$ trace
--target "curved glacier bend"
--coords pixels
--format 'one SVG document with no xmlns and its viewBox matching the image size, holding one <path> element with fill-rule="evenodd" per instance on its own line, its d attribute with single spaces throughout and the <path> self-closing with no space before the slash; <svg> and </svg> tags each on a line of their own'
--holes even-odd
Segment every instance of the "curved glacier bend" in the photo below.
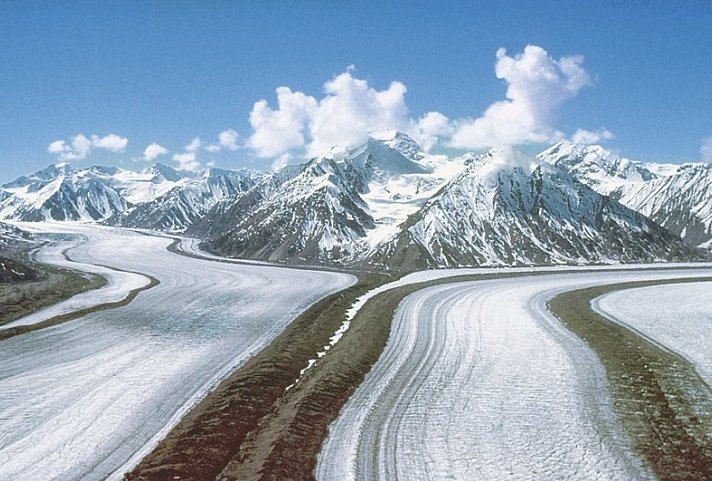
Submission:
<svg viewBox="0 0 712 481">
<path fill-rule="evenodd" d="M 345 274 L 219 263 L 172 254 L 164 250 L 171 240 L 118 229 L 54 223 L 46 229 L 86 236 L 89 240 L 71 253 L 77 261 L 144 273 L 160 280 L 159 286 L 139 294 L 127 307 L 99 312 L 56 326 L 6 340 L 0 351 L 0 479 L 118 479 L 146 453 L 208 389 L 270 341 L 293 317 L 320 298 L 354 283 L 355 277 Z"/>
<path fill-rule="evenodd" d="M 389 342 L 381 358 L 342 411 L 320 453 L 316 474 L 322 480 L 381 479 L 533 479 L 649 479 L 653 476 L 630 453 L 628 441 L 618 425 L 607 390 L 606 376 L 594 353 L 546 311 L 546 300 L 563 291 L 621 281 L 698 276 L 710 271 L 646 271 L 573 273 L 460 283 L 428 288 L 407 297 L 396 312 Z"/>
</svg>

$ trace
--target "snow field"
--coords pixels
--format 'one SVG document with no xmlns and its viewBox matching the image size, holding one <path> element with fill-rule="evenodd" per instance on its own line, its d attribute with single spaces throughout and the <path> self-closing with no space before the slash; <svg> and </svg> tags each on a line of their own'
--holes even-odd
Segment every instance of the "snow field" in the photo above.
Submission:
<svg viewBox="0 0 712 481">
<path fill-rule="evenodd" d="M 610 293 L 593 300 L 592 305 L 595 310 L 605 316 L 632 328 L 657 343 L 687 359 L 695 368 L 708 385 L 712 386 L 712 353 L 709 335 L 712 330 L 712 283 L 707 282 L 700 283 L 672 284 L 622 290 Z"/>
<path fill-rule="evenodd" d="M 710 270 L 597 272 L 549 275 L 477 281 L 429 287 L 407 297 L 396 311 L 388 346 L 366 379 L 350 399 L 333 425 L 319 457 L 315 475 L 321 480 L 402 479 L 581 479 L 651 479 L 650 475 L 630 453 L 627 439 L 616 422 L 603 369 L 592 351 L 548 313 L 545 302 L 559 292 L 601 284 L 648 279 L 710 275 Z"/>
<path fill-rule="evenodd" d="M 142 458 L 182 416 L 214 385 L 273 339 L 297 314 L 323 296 L 351 285 L 356 279 L 345 274 L 221 263 L 175 255 L 164 250 L 171 240 L 118 229 L 53 223 L 45 229 L 84 236 L 87 241 L 67 252 L 73 261 L 137 272 L 157 278 L 161 284 L 138 295 L 127 307 L 98 312 L 64 324 L 5 340 L 0 351 L 0 479 L 85 480 L 118 479 Z"/>
<path fill-rule="evenodd" d="M 120 271 L 101 265 L 69 260 L 64 256 L 65 251 L 74 251 L 78 253 L 81 249 L 85 249 L 85 242 L 80 236 L 62 241 L 56 241 L 38 251 L 34 259 L 41 263 L 80 271 L 103 276 L 107 282 L 103 287 L 79 294 L 12 322 L 0 326 L 0 330 L 25 325 L 36 324 L 54 317 L 74 312 L 100 304 L 118 302 L 124 299 L 129 295 L 130 291 L 147 286 L 151 281 L 147 276 L 136 273 Z M 37 233 L 43 232 L 46 228 L 43 224 L 37 225 L 29 223 L 17 223 L 18 227 Z"/>
</svg>

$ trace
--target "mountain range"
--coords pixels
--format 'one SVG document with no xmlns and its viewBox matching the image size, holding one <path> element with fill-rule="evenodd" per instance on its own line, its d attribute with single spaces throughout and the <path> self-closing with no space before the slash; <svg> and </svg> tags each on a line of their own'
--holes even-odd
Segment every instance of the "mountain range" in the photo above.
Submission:
<svg viewBox="0 0 712 481">
<path fill-rule="evenodd" d="M 188 172 L 157 164 L 141 172 L 98 166 L 74 171 L 68 164 L 58 164 L 0 186 L 0 219 L 24 221 L 71 220 L 181 233 L 203 239 L 203 248 L 222 255 L 281 262 L 407 270 L 423 268 L 483 265 L 536 265 L 705 259 L 712 244 L 712 167 L 707 164 L 672 165 L 643 163 L 627 159 L 596 145 L 580 145 L 563 140 L 534 157 L 512 148 L 493 149 L 481 154 L 468 154 L 455 158 L 427 153 L 408 136 L 395 130 L 373 134 L 364 144 L 351 148 L 336 148 L 301 165 L 290 165 L 277 172 L 235 171 L 216 169 Z"/>
</svg>

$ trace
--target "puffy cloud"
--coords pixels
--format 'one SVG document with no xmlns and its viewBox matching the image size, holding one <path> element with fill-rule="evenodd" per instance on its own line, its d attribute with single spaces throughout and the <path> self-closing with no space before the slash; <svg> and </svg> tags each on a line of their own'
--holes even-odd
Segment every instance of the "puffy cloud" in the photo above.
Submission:
<svg viewBox="0 0 712 481">
<path fill-rule="evenodd" d="M 149 161 L 153 161 L 159 156 L 167 154 L 168 150 L 162 146 L 156 143 L 153 143 L 145 148 L 143 155 L 143 160 Z"/>
<path fill-rule="evenodd" d="M 614 134 L 610 131 L 604 128 L 594 131 L 590 131 L 583 129 L 577 129 L 573 135 L 571 139 L 573 142 L 581 144 L 596 144 L 606 140 L 610 140 L 614 138 Z"/>
<path fill-rule="evenodd" d="M 206 145 L 204 148 L 207 152 L 215 153 L 219 152 L 223 150 L 229 150 L 233 151 L 239 148 L 237 141 L 239 137 L 238 133 L 232 129 L 227 129 L 220 132 L 218 136 L 218 142 L 213 144 Z"/>
<path fill-rule="evenodd" d="M 288 165 L 292 159 L 292 157 L 289 153 L 285 153 L 278 157 L 273 161 L 271 166 L 272 170 L 276 172 Z"/>
<path fill-rule="evenodd" d="M 178 170 L 185 170 L 194 171 L 200 169 L 200 164 L 197 160 L 196 151 L 190 151 L 186 152 L 173 155 L 172 160 L 178 162 Z"/>
<path fill-rule="evenodd" d="M 324 98 L 318 99 L 287 87 L 277 87 L 277 108 L 273 110 L 265 99 L 255 103 L 250 115 L 250 123 L 254 131 L 246 143 L 259 157 L 278 157 L 295 149 L 305 149 L 308 155 L 318 155 L 335 145 L 349 146 L 365 141 L 369 133 L 376 130 L 395 129 L 408 130 L 413 123 L 409 118 L 404 96 L 407 89 L 401 82 L 392 82 L 387 89 L 379 91 L 369 86 L 367 81 L 353 77 L 352 67 L 324 84 Z"/>
<path fill-rule="evenodd" d="M 259 156 L 277 158 L 286 153 L 297 154 L 318 155 L 336 145 L 351 146 L 365 141 L 370 132 L 395 129 L 405 131 L 427 150 L 445 140 L 451 147 L 471 149 L 536 142 L 554 142 L 564 137 L 555 127 L 556 117 L 562 103 L 576 96 L 583 87 L 592 84 L 591 78 L 583 67 L 583 57 L 576 55 L 554 59 L 541 47 L 529 45 L 520 53 L 510 57 L 504 49 L 499 49 L 496 54 L 495 75 L 507 83 L 506 99 L 492 103 L 479 118 L 451 120 L 440 112 L 430 112 L 418 119 L 410 117 L 405 97 L 407 89 L 403 83 L 394 81 L 384 90 L 374 89 L 366 80 L 355 78 L 352 66 L 324 84 L 324 95 L 319 99 L 287 87 L 277 88 L 277 106 L 273 109 L 265 99 L 255 103 L 250 114 L 250 121 L 253 131 L 246 144 Z M 577 133 L 580 138 L 589 140 L 597 136 L 604 141 L 612 135 L 607 131 L 589 132 L 581 130 Z"/>
<path fill-rule="evenodd" d="M 700 151 L 701 159 L 703 162 L 707 162 L 712 163 L 712 137 L 706 137 L 703 141 Z"/>
<path fill-rule="evenodd" d="M 231 129 L 228 129 L 221 132 L 218 137 L 219 141 L 219 145 L 223 148 L 229 150 L 237 150 L 238 148 L 237 142 L 238 136 L 237 132 Z"/>
<path fill-rule="evenodd" d="M 174 154 L 172 160 L 178 163 L 178 170 L 184 170 L 193 171 L 197 170 L 201 167 L 201 163 L 197 159 L 197 153 L 203 146 L 203 141 L 198 137 L 194 137 L 184 148 L 185 152 Z"/>
<path fill-rule="evenodd" d="M 111 133 L 103 137 L 96 135 L 92 135 L 89 138 L 80 133 L 67 142 L 63 140 L 57 140 L 50 143 L 48 147 L 48 152 L 58 155 L 59 160 L 65 161 L 74 160 L 81 160 L 87 158 L 91 151 L 95 149 L 102 149 L 118 153 L 124 151 L 128 143 L 128 139 Z"/>
<path fill-rule="evenodd" d="M 218 136 L 218 142 L 214 144 L 206 144 L 198 137 L 193 138 L 184 148 L 184 152 L 175 154 L 172 159 L 179 163 L 178 168 L 182 170 L 196 170 L 200 168 L 201 164 L 197 159 L 197 154 L 201 149 L 212 153 L 219 152 L 223 150 L 236 150 L 240 147 L 237 145 L 238 133 L 232 129 L 227 129 L 220 132 Z M 209 167 L 214 166 L 214 161 L 206 164 Z"/>
<path fill-rule="evenodd" d="M 406 86 L 400 82 L 392 82 L 387 89 L 379 91 L 369 86 L 365 80 L 355 78 L 350 70 L 337 76 L 325 84 L 325 97 L 319 101 L 318 106 L 310 120 L 309 128 L 311 139 L 307 149 L 309 154 L 318 155 L 335 145 L 353 145 L 364 142 L 371 131 L 391 129 L 406 130 L 409 126 L 408 110 L 405 100 Z"/>
<path fill-rule="evenodd" d="M 276 89 L 277 95 L 277 110 L 271 109 L 267 101 L 263 99 L 255 103 L 249 117 L 249 121 L 253 129 L 253 133 L 248 140 L 247 145 L 255 151 L 259 157 L 278 157 L 291 149 L 303 147 L 305 143 L 304 132 L 310 119 L 314 114 L 318 106 L 316 99 L 301 92 L 293 92 L 289 87 L 280 87 Z"/>
<path fill-rule="evenodd" d="M 51 142 L 48 147 L 48 152 L 52 153 L 53 154 L 59 154 L 64 152 L 67 147 L 65 141 L 61 140 L 56 140 L 58 141 Z"/>
<path fill-rule="evenodd" d="M 452 134 L 454 127 L 448 118 L 440 112 L 429 112 L 419 119 L 409 130 L 411 136 L 417 142 L 427 151 L 437 144 L 442 138 L 447 138 Z"/>
<path fill-rule="evenodd" d="M 91 143 L 92 147 L 96 148 L 100 148 L 108 150 L 112 152 L 122 152 L 128 144 L 128 139 L 119 136 L 114 134 L 110 134 L 104 137 L 100 137 L 93 134 L 91 138 Z"/>
<path fill-rule="evenodd" d="M 575 97 L 582 88 L 592 84 L 590 76 L 582 66 L 583 57 L 578 55 L 565 57 L 555 60 L 541 47 L 529 45 L 522 52 L 512 57 L 508 55 L 505 49 L 501 48 L 496 53 L 495 75 L 507 82 L 506 99 L 491 104 L 480 118 L 457 121 L 451 141 L 452 146 L 462 148 L 478 148 L 536 142 L 552 142 L 560 139 L 563 135 L 555 129 L 556 115 L 561 104 L 568 99 Z"/>
<path fill-rule="evenodd" d="M 196 152 L 200 149 L 202 145 L 202 141 L 199 137 L 195 137 L 189 144 L 185 146 L 185 150 L 188 152 Z"/>
</svg>

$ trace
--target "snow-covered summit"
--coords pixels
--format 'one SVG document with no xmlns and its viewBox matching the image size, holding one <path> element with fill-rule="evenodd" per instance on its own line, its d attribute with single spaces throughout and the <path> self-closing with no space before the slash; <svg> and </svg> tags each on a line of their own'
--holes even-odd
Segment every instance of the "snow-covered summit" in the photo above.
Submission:
<svg viewBox="0 0 712 481">
<path fill-rule="evenodd" d="M 542 160 L 568 171 L 580 181 L 602 194 L 607 195 L 623 185 L 638 182 L 644 182 L 656 178 L 656 175 L 640 163 L 623 157 L 598 145 L 589 145 L 577 144 L 567 140 L 563 140 L 542 152 L 537 157 Z"/>
<path fill-rule="evenodd" d="M 641 215 L 598 193 L 574 179 L 568 172 L 512 148 L 491 150 L 468 161 L 464 170 L 450 181 L 419 210 L 400 231 L 397 237 L 379 246 L 371 261 L 378 264 L 405 265 L 411 268 L 480 265 L 516 265 L 628 261 L 672 257 L 672 253 L 690 251 L 680 240 Z"/>
<path fill-rule="evenodd" d="M 612 193 L 613 197 L 623 204 L 649 217 L 657 223 L 680 236 L 689 244 L 708 248 L 712 246 L 712 165 L 701 163 L 679 165 L 675 173 L 642 183 L 634 183 L 622 186 Z"/>
<path fill-rule="evenodd" d="M 156 201 L 176 190 L 200 191 L 200 195 L 194 194 L 190 209 L 195 208 L 202 214 L 218 200 L 246 188 L 244 179 L 250 174 L 217 169 L 209 169 L 195 172 L 181 171 L 160 163 L 151 166 L 139 172 L 114 167 L 98 166 L 75 170 L 67 162 L 49 166 L 36 172 L 0 186 L 0 219 L 9 219 L 27 221 L 60 220 L 83 221 L 104 221 L 133 210 L 138 206 Z M 194 221 L 197 214 L 185 211 L 186 216 Z"/>
<path fill-rule="evenodd" d="M 159 163 L 139 172 L 101 165 L 75 171 L 68 165 L 54 165 L 0 187 L 0 218 L 23 220 L 76 220 L 105 222 L 114 225 L 182 232 L 204 238 L 208 247 L 217 252 L 233 256 L 296 262 L 368 263 L 398 268 L 475 265 L 628 261 L 694 257 L 695 250 L 681 242 L 679 235 L 695 246 L 712 242 L 712 167 L 700 163 L 674 167 L 638 163 L 597 146 L 562 141 L 534 157 L 509 146 L 453 158 L 428 153 L 403 131 L 373 132 L 361 145 L 335 148 L 300 165 L 289 165 L 274 173 L 217 169 L 183 171 Z"/>
<path fill-rule="evenodd" d="M 609 196 L 629 208 L 641 213 L 685 240 L 691 246 L 712 247 L 712 181 L 712 165 L 703 163 L 667 164 L 638 162 L 623 158 L 597 145 L 581 145 L 563 141 L 542 152 L 538 158 L 567 171 L 578 180 L 600 193 Z"/>
</svg>

